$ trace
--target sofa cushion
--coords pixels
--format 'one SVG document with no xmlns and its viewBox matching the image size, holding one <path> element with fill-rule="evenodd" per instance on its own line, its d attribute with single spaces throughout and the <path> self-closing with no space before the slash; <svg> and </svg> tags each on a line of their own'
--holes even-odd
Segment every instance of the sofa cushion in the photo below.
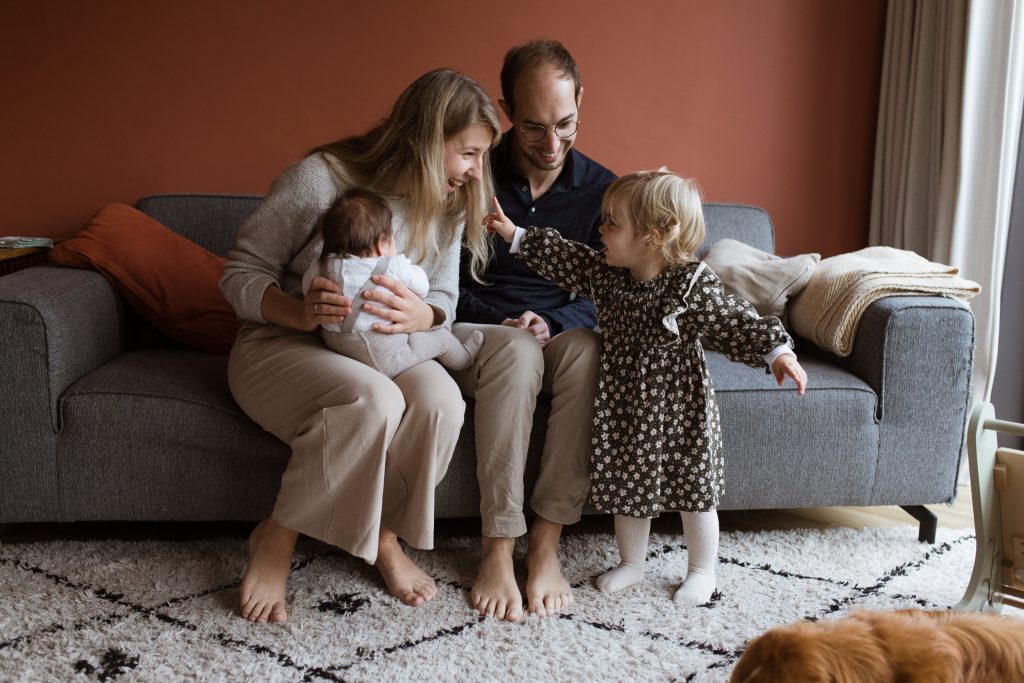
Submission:
<svg viewBox="0 0 1024 683">
<path fill-rule="evenodd" d="M 153 326 L 174 340 L 209 352 L 226 353 L 233 343 L 239 324 L 236 314 L 220 292 L 218 284 L 223 266 L 223 259 L 168 229 L 149 216 L 125 204 L 111 204 L 100 210 L 83 230 L 73 237 L 58 244 L 49 254 L 50 261 L 59 265 L 96 270 L 104 276 L 136 311 Z"/>
<path fill-rule="evenodd" d="M 712 245 L 704 255 L 703 259 L 722 281 L 727 292 L 750 302 L 761 315 L 771 315 L 784 318 L 787 301 L 798 294 L 808 283 L 820 259 L 820 255 L 816 253 L 805 254 L 788 258 L 783 258 L 760 250 L 735 240 L 723 239 Z"/>
<path fill-rule="evenodd" d="M 727 360 L 719 353 L 708 351 L 706 357 L 720 408 L 726 481 L 720 509 L 764 509 L 799 506 L 869 505 L 878 467 L 879 427 L 876 417 L 877 396 L 868 384 L 851 373 L 805 353 L 799 357 L 811 380 L 804 397 L 796 393 L 790 381 L 780 388 L 769 373 Z"/>
<path fill-rule="evenodd" d="M 234 402 L 227 383 L 227 356 L 182 349 L 140 350 L 123 354 L 72 384 L 60 400 L 61 430 L 57 440 L 57 460 L 66 519 L 203 520 L 258 520 L 270 513 L 289 455 L 289 447 L 253 423 Z"/>
</svg>

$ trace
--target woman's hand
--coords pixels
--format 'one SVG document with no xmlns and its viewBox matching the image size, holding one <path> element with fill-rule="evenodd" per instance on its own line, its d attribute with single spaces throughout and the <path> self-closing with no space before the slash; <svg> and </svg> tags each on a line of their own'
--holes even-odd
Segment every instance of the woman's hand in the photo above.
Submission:
<svg viewBox="0 0 1024 683">
<path fill-rule="evenodd" d="M 340 286 L 332 280 L 318 275 L 311 281 L 309 290 L 303 298 L 302 316 L 300 329 L 310 331 L 315 330 L 320 324 L 341 323 L 351 311 L 351 300 L 340 293 Z"/>
<path fill-rule="evenodd" d="M 373 323 L 372 330 L 385 333 L 408 333 L 430 329 L 435 323 L 435 312 L 425 301 L 398 279 L 383 275 L 373 277 L 374 283 L 383 286 L 386 290 L 375 289 L 367 292 L 363 295 L 370 303 L 364 304 L 363 310 L 384 319 L 389 320 L 391 324 Z"/>
<path fill-rule="evenodd" d="M 779 386 L 783 385 L 785 381 L 785 377 L 788 376 L 796 383 L 799 395 L 804 394 L 807 381 L 807 377 L 806 373 L 802 367 L 797 361 L 796 356 L 790 353 L 786 353 L 781 355 L 772 363 L 771 370 Z"/>
<path fill-rule="evenodd" d="M 490 233 L 497 233 L 508 243 L 512 243 L 517 227 L 505 215 L 496 197 L 492 197 L 492 201 L 495 210 L 484 217 L 482 222 L 486 229 Z"/>
<path fill-rule="evenodd" d="M 351 311 L 351 300 L 339 293 L 340 287 L 331 280 L 321 277 L 317 277 L 312 280 L 309 292 L 301 299 L 284 293 L 275 285 L 267 286 L 261 301 L 261 313 L 265 321 L 284 327 L 305 331 L 314 331 L 321 323 L 340 323 Z"/>
</svg>

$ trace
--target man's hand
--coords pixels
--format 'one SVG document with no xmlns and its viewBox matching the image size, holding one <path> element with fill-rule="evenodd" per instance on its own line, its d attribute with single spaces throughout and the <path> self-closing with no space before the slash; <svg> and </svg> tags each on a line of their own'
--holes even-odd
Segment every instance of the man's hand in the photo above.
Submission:
<svg viewBox="0 0 1024 683">
<path fill-rule="evenodd" d="M 531 333 L 543 348 L 550 340 L 550 331 L 546 322 L 542 317 L 531 311 L 526 311 L 518 319 L 507 319 L 502 322 L 502 325 L 524 329 Z"/>
<path fill-rule="evenodd" d="M 771 367 L 771 370 L 779 386 L 783 385 L 785 381 L 785 377 L 788 376 L 796 383 L 799 395 L 804 395 L 807 382 L 806 373 L 793 354 L 786 353 L 776 358 Z"/>
<path fill-rule="evenodd" d="M 497 233 L 508 243 L 512 243 L 517 227 L 505 215 L 496 197 L 492 197 L 495 212 L 486 214 L 482 222 L 489 233 Z"/>
</svg>

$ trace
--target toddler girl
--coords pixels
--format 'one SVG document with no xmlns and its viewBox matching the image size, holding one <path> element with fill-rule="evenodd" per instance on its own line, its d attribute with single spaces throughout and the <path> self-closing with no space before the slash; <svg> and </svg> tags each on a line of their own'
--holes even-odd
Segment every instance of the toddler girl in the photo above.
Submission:
<svg viewBox="0 0 1024 683">
<path fill-rule="evenodd" d="M 595 301 L 602 340 L 599 385 L 596 399 L 591 466 L 591 503 L 600 511 L 613 513 L 621 564 L 597 578 L 598 588 L 609 594 L 639 582 L 643 576 L 651 520 L 665 510 L 680 510 L 688 548 L 688 572 L 674 600 L 693 605 L 708 603 L 715 589 L 714 573 L 719 535 L 716 510 L 723 486 L 723 458 L 718 409 L 702 346 L 702 339 L 734 361 L 771 369 L 780 386 L 789 375 L 803 395 L 807 378 L 791 349 L 792 341 L 777 317 L 761 317 L 748 302 L 725 293 L 718 277 L 693 255 L 706 236 L 701 200 L 696 184 L 665 170 L 638 172 L 620 178 L 607 189 L 602 206 L 605 218 L 600 230 L 606 249 L 602 252 L 564 239 L 553 229 L 522 230 L 507 220 L 495 198 L 495 211 L 483 219 L 489 231 L 498 232 L 533 269 L 563 287 Z"/>
<path fill-rule="evenodd" d="M 321 275 L 341 285 L 344 295 L 352 299 L 351 312 L 341 323 L 324 323 L 320 328 L 325 345 L 332 350 L 360 361 L 392 378 L 420 362 L 435 358 L 446 367 L 457 370 L 469 367 L 474 361 L 483 343 L 483 332 L 475 331 L 463 345 L 446 327 L 437 327 L 421 332 L 390 334 L 376 331 L 380 326 L 390 324 L 387 320 L 362 310 L 362 292 L 377 287 L 371 279 L 378 274 L 396 278 L 422 298 L 428 294 L 429 284 L 426 272 L 403 255 L 398 254 L 392 230 L 392 213 L 385 199 L 374 192 L 356 187 L 344 192 L 325 213 L 320 224 L 323 241 L 322 257 L 306 270 L 302 284 L 303 293 L 307 292 L 313 279 Z"/>
</svg>

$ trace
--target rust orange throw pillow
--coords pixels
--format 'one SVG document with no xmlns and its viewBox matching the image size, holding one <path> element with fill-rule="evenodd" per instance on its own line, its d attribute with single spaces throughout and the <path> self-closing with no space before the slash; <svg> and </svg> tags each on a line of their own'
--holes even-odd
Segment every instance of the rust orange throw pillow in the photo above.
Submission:
<svg viewBox="0 0 1024 683">
<path fill-rule="evenodd" d="M 172 339 L 208 352 L 225 353 L 229 351 L 239 326 L 235 312 L 217 288 L 224 260 L 167 228 L 154 219 L 126 204 L 110 204 L 99 211 L 78 235 L 57 244 L 49 253 L 49 261 L 59 265 L 96 270 L 106 278 L 134 309 L 152 325 Z"/>
</svg>

